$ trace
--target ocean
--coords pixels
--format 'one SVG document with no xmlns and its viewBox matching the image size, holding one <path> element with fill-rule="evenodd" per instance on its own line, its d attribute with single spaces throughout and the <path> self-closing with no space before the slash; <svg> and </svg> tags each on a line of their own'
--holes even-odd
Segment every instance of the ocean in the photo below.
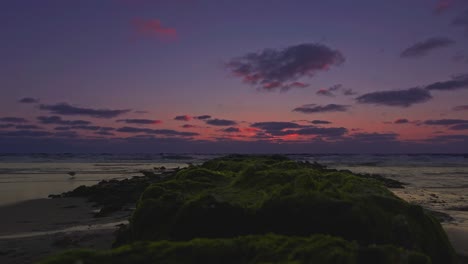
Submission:
<svg viewBox="0 0 468 264">
<path fill-rule="evenodd" d="M 141 175 L 140 170 L 153 170 L 153 168 L 162 166 L 169 168 L 185 167 L 189 164 L 199 164 L 216 157 L 223 156 L 223 154 L 159 154 L 0 154 L 0 206 L 38 198 L 47 198 L 49 194 L 57 194 L 72 190 L 81 185 L 92 185 L 102 180 L 119 179 Z M 385 155 L 319 154 L 290 154 L 289 157 L 295 160 L 317 162 L 332 168 L 349 170 L 358 173 L 365 173 L 378 174 L 401 181 L 408 184 L 406 188 L 396 193 L 411 201 L 432 208 L 444 211 L 454 207 L 468 206 L 468 179 L 468 154 L 413 154 Z M 75 176 L 71 177 L 68 172 L 76 172 Z"/>
<path fill-rule="evenodd" d="M 378 174 L 401 181 L 406 184 L 404 189 L 390 189 L 398 196 L 411 203 L 417 204 L 434 211 L 440 212 L 445 220 L 442 224 L 457 251 L 461 254 L 468 255 L 468 182 L 468 155 L 431 154 L 397 155 L 303 154 L 289 154 L 290 159 L 302 161 L 317 162 L 332 168 L 349 170 L 358 173 L 365 173 Z M 49 194 L 58 194 L 72 190 L 81 185 L 93 185 L 102 180 L 119 179 L 142 175 L 141 170 L 152 170 L 156 167 L 176 168 L 200 163 L 213 158 L 223 156 L 223 154 L 0 154 L 0 206 L 13 204 L 35 199 L 47 198 Z M 88 224 L 74 228 L 90 228 Z M 75 177 L 70 177 L 69 172 L 75 172 Z M 29 202 L 38 202 L 43 200 L 37 200 Z"/>
</svg>

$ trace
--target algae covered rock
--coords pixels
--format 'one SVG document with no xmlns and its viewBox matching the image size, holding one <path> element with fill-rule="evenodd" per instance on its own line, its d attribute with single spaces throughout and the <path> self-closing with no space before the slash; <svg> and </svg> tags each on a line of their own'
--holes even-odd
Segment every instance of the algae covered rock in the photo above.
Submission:
<svg viewBox="0 0 468 264">
<path fill-rule="evenodd" d="M 52 259 L 47 263 L 68 263 L 64 260 L 76 261 L 83 259 L 85 263 L 128 263 L 123 260 L 136 263 L 339 263 L 455 263 L 455 254 L 439 222 L 419 206 L 409 204 L 397 197 L 384 186 L 385 180 L 354 174 L 348 171 L 329 170 L 317 164 L 293 161 L 283 156 L 252 156 L 233 155 L 211 160 L 199 166 L 191 166 L 150 185 L 143 193 L 127 228 L 119 232 L 114 250 L 101 252 L 77 251 L 58 256 L 56 262 Z"/>
<path fill-rule="evenodd" d="M 251 263 L 289 263 L 299 264 L 304 263 L 337 264 L 354 264 L 359 263 L 378 264 L 392 264 L 396 263 L 407 264 L 430 264 L 429 258 L 421 253 L 405 250 L 392 246 L 375 246 L 363 247 L 354 242 L 349 242 L 340 238 L 323 235 L 314 235 L 310 237 L 296 237 L 268 234 L 259 236 L 248 236 L 224 239 L 212 239 L 200 238 L 188 241 L 175 242 L 173 241 L 139 242 L 111 250 L 98 252 L 86 250 L 78 250 L 60 254 L 47 260 L 42 264 L 58 264 L 73 263 L 94 264 L 145 263 L 171 263 L 178 264 L 199 263 L 228 264 Z"/>
<path fill-rule="evenodd" d="M 211 160 L 201 165 L 182 170 L 172 177 L 151 185 L 143 194 L 126 233 L 125 242 L 144 240 L 175 240 L 180 241 L 198 238 L 225 238 L 248 235 L 272 233 L 294 236 L 309 236 L 315 234 L 326 234 L 344 238 L 350 241 L 356 241 L 363 246 L 389 244 L 421 252 L 430 256 L 434 263 L 450 263 L 454 256 L 453 250 L 439 223 L 431 216 L 424 212 L 421 207 L 409 204 L 394 195 L 377 180 L 360 177 L 349 172 L 327 170 L 322 167 L 307 163 L 296 162 L 282 156 L 243 156 L 235 155 Z"/>
</svg>

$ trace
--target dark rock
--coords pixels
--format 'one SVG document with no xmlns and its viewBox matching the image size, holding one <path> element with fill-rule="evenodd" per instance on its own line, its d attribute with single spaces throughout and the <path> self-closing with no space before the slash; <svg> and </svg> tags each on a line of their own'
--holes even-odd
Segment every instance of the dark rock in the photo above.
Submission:
<svg viewBox="0 0 468 264">
<path fill-rule="evenodd" d="M 377 175 L 355 174 L 349 172 L 330 170 L 316 164 L 296 162 L 283 157 L 230 155 L 224 158 L 210 160 L 202 165 L 184 169 L 176 174 L 148 187 L 142 195 L 132 219 L 125 239 L 119 240 L 123 243 L 141 240 L 168 240 L 185 241 L 199 237 L 212 238 L 245 236 L 244 235 L 273 233 L 295 236 L 307 236 L 319 233 L 336 236 L 365 245 L 377 244 L 378 245 L 389 244 L 409 249 L 417 248 L 432 258 L 433 263 L 453 263 L 454 251 L 438 221 L 419 206 L 411 205 L 397 197 L 383 186 L 402 187 L 401 183 Z"/>
<path fill-rule="evenodd" d="M 445 222 L 450 222 L 454 220 L 454 218 L 449 215 L 449 214 L 438 211 L 431 210 L 427 209 L 425 209 L 428 213 L 434 217 L 442 223 Z"/>
<path fill-rule="evenodd" d="M 457 206 L 455 207 L 451 207 L 447 208 L 447 210 L 458 211 L 468 211 L 468 206 Z"/>
<path fill-rule="evenodd" d="M 259 236 L 246 236 L 223 239 L 208 239 L 204 238 L 185 241 L 175 241 L 141 242 L 109 251 L 95 252 L 88 250 L 78 250 L 66 252 L 41 263 L 46 264 L 55 264 L 76 263 L 75 260 L 80 260 L 80 263 L 113 263 L 117 264 L 132 263 L 169 263 L 186 264 L 193 263 L 216 264 L 271 263 L 293 263 L 297 264 L 316 263 L 324 264 L 349 263 L 372 264 L 376 263 L 389 264 L 397 263 L 418 264 L 430 264 L 430 258 L 418 252 L 406 250 L 389 245 L 376 245 L 362 246 L 354 242 L 350 242 L 341 238 L 318 234 L 308 237 L 297 237 L 268 234 Z"/>
<path fill-rule="evenodd" d="M 293 161 L 283 156 L 256 156 L 230 155 L 208 161 L 201 165 L 170 172 L 160 177 L 143 177 L 117 182 L 102 182 L 95 186 L 78 188 L 69 195 L 84 195 L 93 201 L 110 207 L 106 212 L 113 211 L 112 207 L 130 201 L 138 201 L 136 210 L 130 220 L 130 224 L 119 229 L 115 246 L 123 246 L 110 252 L 76 251 L 53 258 L 48 263 L 72 263 L 77 260 L 93 263 L 256 263 L 286 262 L 301 263 L 401 263 L 432 263 L 437 264 L 456 263 L 456 256 L 438 220 L 420 206 L 409 204 L 396 196 L 384 186 L 403 186 L 399 182 L 376 175 L 359 174 L 329 169 L 319 164 Z M 153 241 L 145 244 L 137 241 Z"/>
</svg>

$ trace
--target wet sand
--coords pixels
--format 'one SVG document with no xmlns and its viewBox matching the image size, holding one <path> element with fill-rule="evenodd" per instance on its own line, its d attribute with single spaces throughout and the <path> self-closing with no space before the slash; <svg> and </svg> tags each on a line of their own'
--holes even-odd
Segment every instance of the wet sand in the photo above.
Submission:
<svg viewBox="0 0 468 264">
<path fill-rule="evenodd" d="M 424 189 L 420 188 L 408 187 L 404 189 L 391 189 L 395 194 L 401 198 L 411 203 L 417 204 L 429 209 L 447 214 L 453 219 L 443 222 L 442 225 L 448 236 L 454 248 L 458 254 L 468 257 L 468 193 L 461 195 L 465 191 L 454 188 L 430 188 Z"/>
<path fill-rule="evenodd" d="M 115 232 L 119 224 L 126 223 L 131 213 L 130 209 L 119 211 L 108 217 L 95 218 L 94 213 L 100 209 L 94 207 L 81 198 L 61 198 L 57 199 L 40 199 L 27 201 L 11 205 L 0 207 L 0 263 L 4 264 L 21 263 L 34 263 L 49 255 L 68 249 L 77 248 L 107 249 L 111 247 Z M 394 193 L 409 202 L 419 204 L 427 208 L 449 214 L 454 219 L 442 224 L 458 254 L 468 256 L 468 212 L 465 207 L 468 197 L 457 195 L 452 195 L 449 190 L 439 190 L 413 188 L 409 187 L 405 189 L 393 189 Z"/>
<path fill-rule="evenodd" d="M 95 208 L 83 198 L 61 198 L 57 199 L 42 199 L 27 201 L 16 204 L 0 207 L 0 260 L 1 264 L 20 263 L 34 263 L 49 255 L 66 249 L 77 248 L 107 249 L 111 247 L 115 232 L 119 224 L 126 223 L 131 212 L 126 210 L 118 212 L 108 217 L 95 218 L 94 213 L 100 208 Z"/>
</svg>

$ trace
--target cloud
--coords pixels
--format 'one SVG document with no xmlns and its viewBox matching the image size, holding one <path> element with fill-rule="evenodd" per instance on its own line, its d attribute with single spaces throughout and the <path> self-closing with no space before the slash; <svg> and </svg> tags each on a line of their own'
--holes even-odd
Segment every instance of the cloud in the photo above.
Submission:
<svg viewBox="0 0 468 264">
<path fill-rule="evenodd" d="M 468 121 L 467 123 L 455 125 L 450 127 L 451 130 L 468 130 Z"/>
<path fill-rule="evenodd" d="M 307 125 L 302 125 L 292 122 L 275 122 L 258 122 L 251 125 L 250 127 L 262 130 L 263 131 L 257 134 L 257 138 L 269 138 L 272 136 L 282 136 L 295 135 L 312 136 L 335 137 L 341 136 L 347 133 L 348 131 L 347 129 L 342 127 L 338 128 L 326 128 Z M 325 120 L 320 122 L 326 122 Z"/>
<path fill-rule="evenodd" d="M 26 119 L 17 117 L 2 117 L 4 118 L 0 118 L 0 122 L 11 123 L 24 123 L 29 122 Z"/>
<path fill-rule="evenodd" d="M 238 133 L 242 131 L 239 128 L 235 127 L 228 127 L 230 128 L 221 129 L 220 131 L 228 133 Z"/>
<path fill-rule="evenodd" d="M 181 132 L 173 130 L 165 129 L 158 129 L 158 130 L 146 128 L 128 127 L 123 127 L 116 130 L 117 132 L 130 133 L 141 133 L 157 135 L 174 136 L 179 136 L 188 137 L 200 135 L 198 133 L 190 132 Z"/>
<path fill-rule="evenodd" d="M 343 112 L 347 111 L 350 106 L 346 105 L 330 104 L 322 106 L 321 105 L 311 104 L 307 104 L 309 105 L 304 105 L 300 107 L 293 109 L 293 111 L 308 114 L 318 113 L 331 112 Z"/>
<path fill-rule="evenodd" d="M 341 84 L 337 84 L 325 89 L 321 89 L 316 92 L 317 95 L 320 95 L 333 97 L 335 96 L 334 92 L 339 90 L 343 87 L 342 86 Z"/>
<path fill-rule="evenodd" d="M 109 127 L 92 126 L 86 125 L 74 125 L 72 126 L 63 126 L 55 127 L 54 130 L 61 131 L 66 131 L 75 129 L 76 130 L 80 130 L 97 131 L 101 131 L 106 132 L 115 130 L 115 128 Z"/>
<path fill-rule="evenodd" d="M 17 125 L 15 128 L 19 130 L 27 130 L 42 129 L 41 127 L 34 125 Z"/>
<path fill-rule="evenodd" d="M 453 26 L 462 27 L 468 32 L 468 10 L 467 10 L 461 14 L 452 21 L 452 24 Z"/>
<path fill-rule="evenodd" d="M 123 122 L 129 124 L 137 124 L 141 125 L 152 124 L 161 124 L 162 122 L 161 120 L 157 120 L 143 119 L 120 119 L 122 120 L 117 120 L 117 122 Z"/>
<path fill-rule="evenodd" d="M 60 127 L 55 127 L 54 130 L 61 131 L 67 131 L 72 129 L 72 127 L 67 126 L 64 126 Z"/>
<path fill-rule="evenodd" d="M 30 130 L 14 130 L 16 131 L 12 131 L 0 132 L 0 136 L 11 137 L 44 137 L 53 135 L 52 133 L 44 131 Z"/>
<path fill-rule="evenodd" d="M 107 131 L 98 131 L 96 132 L 95 133 L 95 134 L 105 136 L 115 136 L 115 134 Z"/>
<path fill-rule="evenodd" d="M 180 127 L 188 129 L 190 128 L 194 128 L 197 127 L 197 126 L 189 124 L 185 124 Z"/>
<path fill-rule="evenodd" d="M 421 57 L 426 55 L 431 51 L 440 48 L 442 48 L 447 47 L 456 43 L 452 40 L 447 38 L 437 37 L 439 38 L 431 38 L 421 42 L 419 42 L 413 45 L 401 52 L 400 57 L 405 58 L 412 58 Z"/>
<path fill-rule="evenodd" d="M 136 32 L 139 36 L 148 37 L 152 37 L 154 36 L 160 39 L 165 40 L 173 40 L 177 39 L 178 34 L 176 29 L 163 26 L 160 20 L 156 19 L 150 19 L 134 18 L 131 22 Z"/>
<path fill-rule="evenodd" d="M 362 133 L 338 138 L 331 136 L 329 140 L 322 140 L 325 136 L 317 136 L 313 139 L 283 140 L 271 140 L 271 136 L 264 134 L 260 134 L 247 140 L 239 140 L 235 138 L 226 138 L 222 140 L 199 140 L 188 137 L 158 137 L 154 135 L 142 134 L 132 134 L 128 137 L 84 137 L 79 137 L 72 131 L 56 133 L 49 137 L 12 137 L 0 136 L 0 144 L 3 152 L 12 153 L 28 153 L 35 152 L 62 153 L 66 152 L 75 153 L 101 153 L 103 149 L 110 153 L 154 153 L 156 148 L 158 152 L 185 153 L 192 152 L 201 149 L 208 153 L 310 153 L 311 151 L 321 153 L 414 153 L 465 153 L 468 146 L 468 135 L 442 135 L 423 141 L 398 141 L 398 134 L 390 133 Z"/>
<path fill-rule="evenodd" d="M 74 131 L 66 131 L 64 132 L 58 132 L 54 133 L 55 138 L 56 137 L 63 138 L 78 138 L 79 135 Z"/>
<path fill-rule="evenodd" d="M 283 92 L 285 92 L 292 88 L 305 88 L 309 86 L 309 84 L 304 83 L 296 81 L 295 82 L 288 84 L 283 84 L 279 82 L 275 82 L 269 83 L 264 84 L 262 88 L 268 90 L 272 90 L 278 88 Z"/>
<path fill-rule="evenodd" d="M 25 98 L 21 98 L 21 99 L 17 101 L 20 103 L 38 103 L 39 101 L 39 99 L 28 97 L 23 97 Z"/>
<path fill-rule="evenodd" d="M 464 111 L 468 110 L 468 105 L 459 105 L 461 106 L 457 106 L 452 109 L 455 111 Z"/>
<path fill-rule="evenodd" d="M 59 116 L 40 116 L 36 118 L 38 119 L 40 123 L 45 124 L 65 125 L 87 125 L 91 124 L 91 122 L 82 120 L 64 120 Z"/>
<path fill-rule="evenodd" d="M 395 133 L 357 133 L 352 135 L 352 139 L 355 140 L 363 142 L 370 142 L 389 141 L 397 141 L 399 135 Z"/>
<path fill-rule="evenodd" d="M 131 111 L 130 109 L 115 110 L 109 109 L 97 109 L 77 107 L 70 105 L 66 103 L 61 103 L 53 105 L 45 105 L 43 104 L 39 106 L 40 109 L 48 111 L 51 113 L 61 115 L 69 115 L 88 116 L 96 118 L 114 118 L 121 115 L 125 114 Z"/>
<path fill-rule="evenodd" d="M 335 128 L 312 127 L 307 127 L 309 128 L 303 128 L 298 130 L 290 131 L 285 131 L 287 132 L 291 132 L 295 134 L 302 135 L 313 135 L 320 136 L 333 137 L 337 137 L 345 135 L 348 131 L 347 129 L 343 127 Z"/>
<path fill-rule="evenodd" d="M 349 88 L 344 88 L 342 91 L 344 95 L 349 96 L 355 95 L 358 93 Z"/>
<path fill-rule="evenodd" d="M 439 14 L 445 11 L 451 7 L 454 3 L 454 0 L 438 0 L 435 7 L 434 12 L 438 14 Z"/>
<path fill-rule="evenodd" d="M 432 98 L 431 94 L 426 90 L 421 88 L 411 88 L 404 90 L 394 90 L 375 92 L 365 94 L 356 98 L 356 102 L 363 104 L 370 104 L 391 106 L 400 107 L 408 107 L 414 104 L 427 102 Z"/>
<path fill-rule="evenodd" d="M 459 142 L 464 143 L 468 142 L 468 135 L 441 135 L 434 137 L 433 137 L 426 140 L 430 143 L 437 142 L 441 143 L 446 142 Z"/>
<path fill-rule="evenodd" d="M 340 51 L 334 50 L 322 44 L 298 44 L 300 45 L 291 46 L 281 50 L 270 49 L 266 49 L 260 52 L 255 52 L 249 53 L 241 57 L 230 60 L 225 66 L 236 76 L 242 78 L 243 82 L 259 87 L 260 89 L 271 90 L 278 88 L 285 90 L 295 87 L 304 87 L 307 85 L 296 81 L 303 77 L 312 77 L 316 72 L 327 70 L 332 66 L 339 66 L 346 60 Z"/>
<path fill-rule="evenodd" d="M 173 119 L 175 120 L 180 121 L 189 121 L 193 118 L 191 116 L 187 115 L 179 115 L 181 116 L 177 116 Z"/>
<path fill-rule="evenodd" d="M 218 126 L 232 126 L 237 125 L 237 122 L 232 120 L 220 119 L 208 119 L 210 120 L 205 120 L 205 123 L 209 125 Z"/>
<path fill-rule="evenodd" d="M 303 126 L 293 122 L 275 122 L 271 121 L 273 122 L 261 122 L 253 123 L 251 126 L 251 127 L 256 128 L 270 132 L 273 131 L 280 131 L 285 129 L 302 128 Z"/>
<path fill-rule="evenodd" d="M 305 88 L 309 86 L 310 85 L 302 82 L 295 81 L 297 82 L 290 83 L 292 84 L 287 85 L 287 87 L 285 87 L 286 89 L 295 88 Z"/>
<path fill-rule="evenodd" d="M 200 120 L 204 120 L 213 118 L 209 115 L 202 115 L 200 116 L 196 116 L 193 118 Z"/>
<path fill-rule="evenodd" d="M 16 126 L 13 124 L 0 124 L 0 127 L 1 129 L 14 127 Z"/>
<path fill-rule="evenodd" d="M 460 119 L 441 119 L 437 120 L 428 120 L 424 121 L 424 124 L 427 125 L 438 125 L 447 126 L 460 124 L 464 124 L 468 123 L 468 120 Z"/>
<path fill-rule="evenodd" d="M 330 124 L 333 122 L 322 120 L 314 120 L 309 123 L 316 124 L 316 125 L 319 124 Z"/>
<path fill-rule="evenodd" d="M 85 130 L 93 131 L 97 131 L 100 130 L 101 127 L 99 126 L 72 126 L 72 129 Z"/>
<path fill-rule="evenodd" d="M 317 91 L 316 94 L 318 95 L 325 96 L 334 97 L 335 95 L 328 89 L 321 89 Z"/>
<path fill-rule="evenodd" d="M 405 124 L 409 123 L 409 120 L 404 118 L 400 119 L 398 119 L 393 122 L 395 124 Z"/>
<path fill-rule="evenodd" d="M 468 74 L 462 74 L 464 75 L 459 75 L 452 77 L 452 80 L 437 82 L 426 86 L 425 89 L 430 90 L 448 91 L 464 89 L 468 89 Z"/>
<path fill-rule="evenodd" d="M 336 94 L 335 93 L 339 91 L 341 91 L 342 94 L 346 96 L 349 96 L 357 94 L 356 92 L 349 88 L 343 88 L 342 84 L 337 84 L 325 89 L 321 89 L 316 92 L 317 95 L 333 97 L 335 97 Z"/>
</svg>

